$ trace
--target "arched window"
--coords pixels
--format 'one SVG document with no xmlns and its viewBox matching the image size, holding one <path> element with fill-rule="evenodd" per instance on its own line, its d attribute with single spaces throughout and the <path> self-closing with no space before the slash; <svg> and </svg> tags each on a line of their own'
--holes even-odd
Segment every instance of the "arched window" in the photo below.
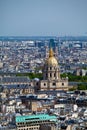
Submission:
<svg viewBox="0 0 87 130">
<path fill-rule="evenodd" d="M 46 83 L 44 83 L 44 86 L 46 86 Z"/>
<path fill-rule="evenodd" d="M 64 86 L 64 83 L 62 83 L 62 86 Z"/>
<path fill-rule="evenodd" d="M 54 78 L 56 76 L 54 72 Z"/>
<path fill-rule="evenodd" d="M 38 87 L 38 82 L 36 84 Z"/>
<path fill-rule="evenodd" d="M 52 67 L 50 67 L 50 70 L 52 70 Z"/>
<path fill-rule="evenodd" d="M 54 86 L 57 84 L 54 82 L 53 85 Z"/>
</svg>

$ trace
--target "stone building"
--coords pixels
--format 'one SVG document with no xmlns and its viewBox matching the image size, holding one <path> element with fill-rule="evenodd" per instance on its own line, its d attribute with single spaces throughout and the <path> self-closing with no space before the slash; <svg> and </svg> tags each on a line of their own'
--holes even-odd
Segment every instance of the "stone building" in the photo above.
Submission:
<svg viewBox="0 0 87 130">
<path fill-rule="evenodd" d="M 56 130 L 57 117 L 55 116 L 51 116 L 47 114 L 36 114 L 38 115 L 34 115 L 22 116 L 16 116 L 16 122 L 17 130 Z M 49 128 L 51 129 L 48 129 Z"/>
<path fill-rule="evenodd" d="M 42 91 L 47 90 L 66 90 L 67 92 L 68 88 L 68 78 L 61 79 L 60 75 L 60 71 L 57 59 L 55 58 L 52 48 L 49 50 L 49 57 L 47 58 L 43 67 L 43 80 L 40 80 L 37 85 L 38 89 Z"/>
</svg>

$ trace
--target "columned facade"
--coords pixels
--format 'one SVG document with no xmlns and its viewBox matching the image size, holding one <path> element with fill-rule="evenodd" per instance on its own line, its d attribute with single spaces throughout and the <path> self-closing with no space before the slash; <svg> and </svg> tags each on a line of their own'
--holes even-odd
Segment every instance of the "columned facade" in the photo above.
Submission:
<svg viewBox="0 0 87 130">
<path fill-rule="evenodd" d="M 60 78 L 60 71 L 59 67 L 58 62 L 55 57 L 53 52 L 52 47 L 49 52 L 49 55 L 48 60 L 47 58 L 43 67 L 43 80 L 40 81 L 39 85 L 39 89 L 43 91 L 46 90 L 68 90 L 68 79 L 67 78 L 63 79 Z"/>
<path fill-rule="evenodd" d="M 58 66 L 54 66 L 50 65 L 51 66 L 46 65 L 48 66 L 45 65 L 44 67 L 43 74 L 43 80 L 60 80 L 60 71 Z"/>
</svg>

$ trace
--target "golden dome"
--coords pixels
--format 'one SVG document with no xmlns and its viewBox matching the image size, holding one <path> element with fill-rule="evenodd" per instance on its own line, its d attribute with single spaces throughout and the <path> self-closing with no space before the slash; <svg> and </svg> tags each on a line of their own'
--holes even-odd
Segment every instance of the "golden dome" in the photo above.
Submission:
<svg viewBox="0 0 87 130">
<path fill-rule="evenodd" d="M 54 58 L 54 54 L 52 48 L 49 50 L 49 58 L 48 58 L 46 63 L 49 65 L 56 66 L 58 65 L 58 63 L 55 57 Z"/>
</svg>

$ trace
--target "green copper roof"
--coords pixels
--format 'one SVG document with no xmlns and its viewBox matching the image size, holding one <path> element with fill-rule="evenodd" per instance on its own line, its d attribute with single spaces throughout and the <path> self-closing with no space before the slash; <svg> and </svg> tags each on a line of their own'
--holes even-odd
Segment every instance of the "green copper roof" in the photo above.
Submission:
<svg viewBox="0 0 87 130">
<path fill-rule="evenodd" d="M 38 114 L 40 115 L 35 115 L 21 116 L 16 116 L 16 120 L 17 124 L 19 122 L 29 122 L 34 121 L 32 122 L 37 121 L 45 120 L 56 121 L 57 120 L 56 116 L 51 116 L 47 114 Z"/>
</svg>

